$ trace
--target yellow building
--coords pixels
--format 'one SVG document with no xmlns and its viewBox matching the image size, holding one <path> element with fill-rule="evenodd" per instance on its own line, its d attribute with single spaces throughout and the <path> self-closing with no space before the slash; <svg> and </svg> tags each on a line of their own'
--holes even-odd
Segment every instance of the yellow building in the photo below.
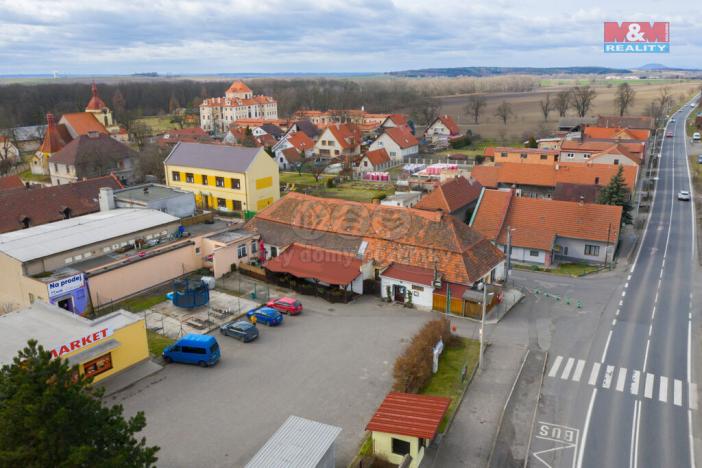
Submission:
<svg viewBox="0 0 702 468">
<path fill-rule="evenodd" d="M 394 392 L 390 392 L 386 397 L 366 427 L 371 432 L 373 453 L 377 457 L 397 465 L 401 464 L 405 457 L 409 457 L 409 468 L 415 468 L 419 467 L 427 449 L 435 437 L 441 422 L 451 402 L 451 398 Z"/>
<path fill-rule="evenodd" d="M 0 364 L 9 364 L 20 349 L 24 348 L 29 339 L 35 339 L 56 358 L 64 359 L 71 365 L 76 365 L 80 373 L 92 378 L 95 383 L 125 370 L 148 359 L 149 354 L 145 323 L 144 319 L 124 310 L 119 310 L 94 320 L 90 320 L 41 301 L 35 301 L 30 307 L 0 316 Z"/>
<path fill-rule="evenodd" d="M 279 170 L 275 160 L 268 155 L 263 148 L 254 148 L 223 145 L 179 142 L 173 149 L 164 162 L 166 182 L 170 186 L 195 193 L 197 205 L 203 208 L 225 211 L 250 213 L 262 210 L 280 198 Z"/>
<path fill-rule="evenodd" d="M 496 147 L 494 150 L 494 163 L 521 163 L 536 164 L 555 165 L 558 161 L 560 152 L 556 149 L 530 148 Z"/>
</svg>

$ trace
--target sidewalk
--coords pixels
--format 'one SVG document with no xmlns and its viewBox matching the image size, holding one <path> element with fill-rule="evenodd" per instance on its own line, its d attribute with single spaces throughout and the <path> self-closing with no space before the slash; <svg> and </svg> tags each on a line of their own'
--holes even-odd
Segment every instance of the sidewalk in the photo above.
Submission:
<svg viewBox="0 0 702 468">
<path fill-rule="evenodd" d="M 501 414 L 522 362 L 526 348 L 512 345 L 493 344 L 485 352 L 485 370 L 476 374 L 468 389 L 451 427 L 438 448 L 429 448 L 423 463 L 425 467 L 481 467 L 487 464 Z"/>
<path fill-rule="evenodd" d="M 162 366 L 158 364 L 149 358 L 130 368 L 113 376 L 107 378 L 103 381 L 97 383 L 96 386 L 101 387 L 105 389 L 105 397 L 112 395 L 161 370 Z"/>
</svg>

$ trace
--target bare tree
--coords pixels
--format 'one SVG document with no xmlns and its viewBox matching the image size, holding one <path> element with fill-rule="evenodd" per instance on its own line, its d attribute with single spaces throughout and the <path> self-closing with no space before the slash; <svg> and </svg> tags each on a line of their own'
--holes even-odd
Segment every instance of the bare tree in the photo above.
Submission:
<svg viewBox="0 0 702 468">
<path fill-rule="evenodd" d="M 574 106 L 579 117 L 585 117 L 589 111 L 597 94 L 595 90 L 588 85 L 583 86 L 576 86 L 572 89 L 571 96 L 573 106 Z"/>
<path fill-rule="evenodd" d="M 475 124 L 479 124 L 479 118 L 482 111 L 486 106 L 487 102 L 485 97 L 481 95 L 474 95 L 469 96 L 467 103 L 464 108 L 464 112 L 469 116 L 472 117 Z"/>
<path fill-rule="evenodd" d="M 320 161 L 321 162 L 315 162 L 309 166 L 309 171 L 313 176 L 315 180 L 315 182 L 319 182 L 319 180 L 321 176 L 324 172 L 328 165 L 328 163 Z"/>
<path fill-rule="evenodd" d="M 673 106 L 674 100 L 672 96 L 671 91 L 669 87 L 665 87 L 660 90 L 660 93 L 658 101 L 658 105 L 660 109 L 661 115 L 669 114 L 671 107 Z"/>
<path fill-rule="evenodd" d="M 636 92 L 627 82 L 619 84 L 615 96 L 615 105 L 618 111 L 620 116 L 624 115 L 632 104 L 634 100 Z"/>
<path fill-rule="evenodd" d="M 141 151 L 144 147 L 146 142 L 146 138 L 152 134 L 152 129 L 141 120 L 132 120 L 129 124 L 129 128 L 128 130 L 129 136 Z"/>
<path fill-rule="evenodd" d="M 548 118 L 550 113 L 552 109 L 553 104 L 551 101 L 551 97 L 550 93 L 547 93 L 544 100 L 540 100 L 540 105 L 541 111 L 544 117 L 544 121 L 548 121 Z"/>
<path fill-rule="evenodd" d="M 503 125 L 507 126 L 506 125 L 508 120 L 513 114 L 512 107 L 510 103 L 503 101 L 497 108 L 495 114 L 498 118 L 503 121 Z"/>
<path fill-rule="evenodd" d="M 568 109 L 570 108 L 571 100 L 571 90 L 564 90 L 557 93 L 554 104 L 556 109 L 559 113 L 559 117 L 565 117 Z"/>
<path fill-rule="evenodd" d="M 174 94 L 171 94 L 168 105 L 169 113 L 174 113 L 179 107 L 180 109 L 180 104 Z"/>
<path fill-rule="evenodd" d="M 411 114 L 417 121 L 425 125 L 429 125 L 438 116 L 440 107 L 438 102 L 434 99 L 425 96 L 415 100 L 411 107 Z"/>
<path fill-rule="evenodd" d="M 138 154 L 138 158 L 136 162 L 135 175 L 137 180 L 144 181 L 147 175 L 155 176 L 160 182 L 164 182 L 164 169 L 163 162 L 168 155 L 168 147 L 160 145 L 153 143 L 144 146 Z"/>
</svg>

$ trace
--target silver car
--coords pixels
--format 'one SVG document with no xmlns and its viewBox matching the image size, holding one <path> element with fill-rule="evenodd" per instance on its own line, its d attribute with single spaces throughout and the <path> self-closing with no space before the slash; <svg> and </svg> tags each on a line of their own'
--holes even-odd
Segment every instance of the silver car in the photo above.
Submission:
<svg viewBox="0 0 702 468">
<path fill-rule="evenodd" d="M 679 193 L 678 191 L 677 199 L 681 201 L 690 201 L 691 197 L 690 198 L 690 193 L 687 191 L 680 191 Z"/>
</svg>

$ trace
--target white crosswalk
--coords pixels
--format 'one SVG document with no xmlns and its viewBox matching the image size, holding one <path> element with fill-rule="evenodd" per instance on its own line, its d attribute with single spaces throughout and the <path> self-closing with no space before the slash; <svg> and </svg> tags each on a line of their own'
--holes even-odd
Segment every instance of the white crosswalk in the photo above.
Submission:
<svg viewBox="0 0 702 468">
<path fill-rule="evenodd" d="M 695 411 L 698 407 L 698 395 L 697 384 L 667 377 L 653 374 L 635 369 L 631 369 L 595 362 L 589 366 L 586 360 L 557 355 L 550 365 L 548 372 L 548 377 L 567 381 L 580 382 L 585 374 L 588 385 L 600 387 L 606 389 L 638 396 L 643 388 L 643 398 L 664 403 L 671 403 L 679 407 L 686 406 Z"/>
</svg>

